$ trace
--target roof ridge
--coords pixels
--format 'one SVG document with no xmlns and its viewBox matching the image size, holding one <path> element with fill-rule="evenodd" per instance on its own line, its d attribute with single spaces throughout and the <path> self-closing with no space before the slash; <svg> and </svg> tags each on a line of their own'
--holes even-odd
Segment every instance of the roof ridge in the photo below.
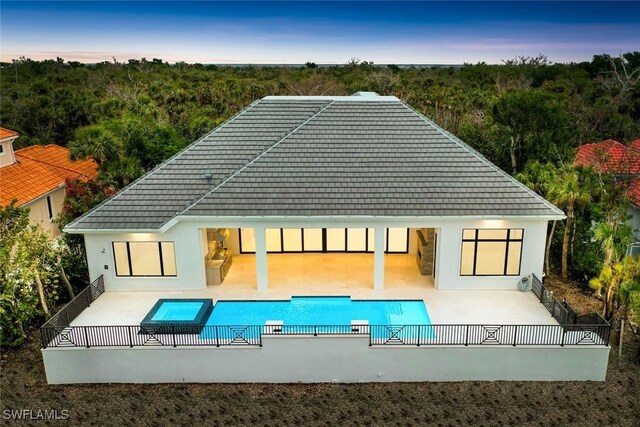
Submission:
<svg viewBox="0 0 640 427">
<path fill-rule="evenodd" d="M 221 182 L 175 215 L 174 218 L 179 215 L 182 215 L 201 201 L 232 179 L 269 152 L 283 141 L 303 127 L 313 119 L 319 115 L 329 107 L 335 103 L 335 101 L 330 101 L 330 102 L 304 121 L 262 152 L 235 172 L 226 178 Z"/>
<path fill-rule="evenodd" d="M 205 140 L 205 139 L 219 131 L 254 107 L 262 101 L 262 99 L 258 99 L 241 111 L 207 133 L 172 156 L 156 166 L 131 183 L 121 189 L 111 196 L 107 198 L 91 209 L 75 219 L 64 227 L 65 229 L 74 227 L 77 223 L 93 214 L 99 208 L 116 199 L 139 183 L 143 181 L 153 174 L 154 172 L 175 160 L 176 158 L 190 150 Z M 156 228 L 160 228 L 163 224 Z"/>
<path fill-rule="evenodd" d="M 517 186 L 521 188 L 556 212 L 564 214 L 564 212 L 531 189 L 491 162 L 479 152 L 454 135 L 447 131 L 401 100 L 400 103 L 410 110 L 425 122 L 432 126 L 446 137 L 466 150 L 488 166 L 512 182 Z"/>
</svg>

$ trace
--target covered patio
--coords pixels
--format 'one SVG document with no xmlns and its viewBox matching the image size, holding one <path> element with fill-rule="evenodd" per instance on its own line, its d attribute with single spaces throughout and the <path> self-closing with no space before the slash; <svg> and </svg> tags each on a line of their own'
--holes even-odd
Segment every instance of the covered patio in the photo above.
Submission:
<svg viewBox="0 0 640 427">
<path fill-rule="evenodd" d="M 374 255 L 369 253 L 287 253 L 283 254 L 267 254 L 268 293 L 295 289 L 302 293 L 306 292 L 333 295 L 336 291 L 345 290 L 349 293 L 356 289 L 373 290 L 374 272 L 373 267 Z M 417 289 L 429 287 L 434 288 L 433 277 L 420 274 L 414 254 L 386 254 L 384 258 L 384 289 L 405 288 Z M 226 278 L 220 287 L 227 291 L 243 289 L 256 291 L 256 255 L 252 254 L 233 255 L 233 263 Z"/>
</svg>

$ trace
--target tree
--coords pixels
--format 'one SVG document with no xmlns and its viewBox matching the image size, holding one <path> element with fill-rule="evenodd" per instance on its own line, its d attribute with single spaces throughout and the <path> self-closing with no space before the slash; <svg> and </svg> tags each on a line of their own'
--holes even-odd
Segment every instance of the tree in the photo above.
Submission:
<svg viewBox="0 0 640 427">
<path fill-rule="evenodd" d="M 59 248 L 39 225 L 29 225 L 29 209 L 17 207 L 14 202 L 5 207 L 0 207 L 0 229 L 2 237 L 0 245 L 0 281 L 2 285 L 0 296 L 0 344 L 4 346 L 18 346 L 25 340 L 28 328 L 34 325 L 37 320 L 50 315 L 58 298 L 59 280 L 60 271 L 57 264 L 60 257 Z"/>
<path fill-rule="evenodd" d="M 86 159 L 91 158 L 100 166 L 120 155 L 121 146 L 113 133 L 101 126 L 97 125 L 92 125 L 81 128 L 77 131 L 75 139 L 69 144 L 70 158 L 74 160 Z"/>
<path fill-rule="evenodd" d="M 509 138 L 508 150 L 511 163 L 512 173 L 516 174 L 522 161 L 536 153 L 546 153 L 547 157 L 557 141 L 567 141 L 563 134 L 567 124 L 566 115 L 554 96 L 537 90 L 514 90 L 506 93 L 493 104 L 491 111 L 493 120 L 504 128 Z M 539 156 L 537 160 L 545 160 Z"/>
<path fill-rule="evenodd" d="M 526 185 L 534 191 L 546 198 L 550 198 L 550 190 L 557 181 L 559 171 L 552 163 L 543 163 L 536 161 L 527 163 L 523 171 L 515 176 L 519 181 Z M 545 271 L 548 275 L 550 271 L 550 258 L 551 246 L 556 227 L 556 221 L 553 221 L 550 229 L 547 235 L 544 261 Z"/>
<path fill-rule="evenodd" d="M 576 210 L 587 205 L 591 202 L 595 189 L 595 184 L 591 175 L 581 168 L 576 168 L 569 166 L 562 166 L 558 171 L 558 173 L 553 182 L 549 185 L 548 194 L 550 201 L 560 207 L 565 211 L 566 217 L 564 228 L 562 244 L 562 279 L 568 280 L 569 269 L 568 268 L 568 261 L 570 242 L 572 230 L 576 213 Z"/>
<path fill-rule="evenodd" d="M 640 258 L 635 258 L 628 256 L 623 259 L 604 267 L 598 278 L 593 278 L 590 282 L 590 286 L 599 293 L 603 293 L 603 301 L 602 316 L 607 320 L 613 320 L 617 322 L 628 319 L 630 307 L 640 293 Z"/>
</svg>

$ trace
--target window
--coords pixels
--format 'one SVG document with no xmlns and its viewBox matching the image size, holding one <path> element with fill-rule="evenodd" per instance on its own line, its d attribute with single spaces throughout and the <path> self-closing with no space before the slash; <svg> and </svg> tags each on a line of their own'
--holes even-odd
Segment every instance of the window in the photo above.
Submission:
<svg viewBox="0 0 640 427">
<path fill-rule="evenodd" d="M 0 144 L 0 155 L 4 154 L 4 145 L 2 144 Z"/>
<path fill-rule="evenodd" d="M 173 242 L 113 242 L 113 246 L 116 276 L 177 276 L 175 257 L 175 250 Z"/>
<path fill-rule="evenodd" d="M 48 215 L 49 219 L 53 219 L 54 214 L 53 211 L 52 205 L 51 198 L 50 196 L 47 196 L 46 199 L 48 211 Z"/>
<path fill-rule="evenodd" d="M 520 270 L 523 236 L 523 229 L 463 229 L 460 271 L 461 276 L 516 276 L 520 274 Z"/>
</svg>

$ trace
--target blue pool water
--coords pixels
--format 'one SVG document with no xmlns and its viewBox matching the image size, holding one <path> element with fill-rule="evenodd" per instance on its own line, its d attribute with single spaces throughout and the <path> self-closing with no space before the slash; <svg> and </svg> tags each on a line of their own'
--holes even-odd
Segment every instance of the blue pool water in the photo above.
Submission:
<svg viewBox="0 0 640 427">
<path fill-rule="evenodd" d="M 294 297 L 289 301 L 221 301 L 217 302 L 206 325 L 263 325 L 268 320 L 281 320 L 286 325 L 350 325 L 352 320 L 366 320 L 372 325 L 427 325 L 431 323 L 423 301 L 375 300 L 368 300 L 354 301 L 347 297 Z"/>
<path fill-rule="evenodd" d="M 203 305 L 203 302 L 180 301 L 170 302 L 165 300 L 150 320 L 155 321 L 185 321 L 194 320 L 199 312 Z"/>
</svg>

